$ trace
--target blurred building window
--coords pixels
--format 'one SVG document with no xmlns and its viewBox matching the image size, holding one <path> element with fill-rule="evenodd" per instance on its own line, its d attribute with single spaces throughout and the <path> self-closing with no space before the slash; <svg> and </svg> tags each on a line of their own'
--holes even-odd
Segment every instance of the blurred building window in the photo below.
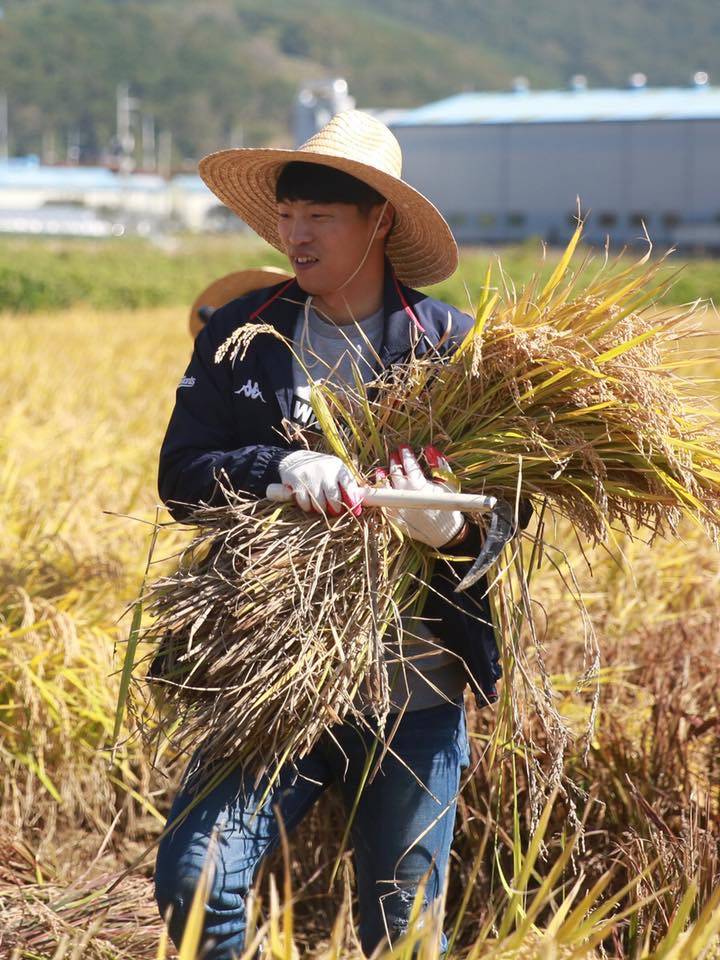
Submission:
<svg viewBox="0 0 720 960">
<path fill-rule="evenodd" d="M 525 225 L 527 218 L 525 214 L 517 212 L 510 212 L 507 216 L 507 222 L 508 226 L 517 228 Z"/>
<path fill-rule="evenodd" d="M 634 212 L 629 215 L 629 223 L 633 226 L 638 227 L 642 227 L 643 224 L 648 225 L 652 219 L 651 215 L 647 213 L 638 212 Z"/>
<path fill-rule="evenodd" d="M 481 213 L 477 215 L 477 222 L 479 226 L 484 227 L 490 227 L 494 226 L 496 222 L 496 218 L 494 214 L 490 213 Z"/>
<path fill-rule="evenodd" d="M 601 227 L 614 227 L 617 223 L 617 215 L 612 212 L 603 212 L 598 215 L 598 222 Z"/>
<path fill-rule="evenodd" d="M 662 222 L 665 227 L 670 227 L 670 228 L 678 226 L 681 222 L 681 217 L 679 213 L 675 212 L 665 212 L 662 216 Z"/>
<path fill-rule="evenodd" d="M 456 228 L 460 228 L 467 225 L 467 215 L 463 212 L 448 213 L 447 220 L 451 227 Z"/>
</svg>

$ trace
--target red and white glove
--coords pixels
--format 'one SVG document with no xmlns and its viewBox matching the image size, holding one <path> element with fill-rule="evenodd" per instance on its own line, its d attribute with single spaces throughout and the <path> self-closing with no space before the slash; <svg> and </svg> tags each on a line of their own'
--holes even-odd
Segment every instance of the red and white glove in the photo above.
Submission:
<svg viewBox="0 0 720 960">
<path fill-rule="evenodd" d="M 461 511 L 451 511 L 430 509 L 386 508 L 385 513 L 409 537 L 435 548 L 446 546 L 457 537 L 465 527 L 466 521 Z M 423 472 L 412 449 L 407 446 L 403 446 L 390 455 L 389 476 L 382 470 L 376 470 L 377 480 L 388 482 L 394 489 L 420 491 L 429 486 L 451 489 L 446 482 L 429 480 Z M 426 446 L 423 451 L 427 462 L 433 471 L 451 474 L 450 466 L 444 455 L 433 446 Z"/>
<path fill-rule="evenodd" d="M 349 470 L 338 457 L 306 450 L 298 450 L 291 452 L 281 460 L 278 467 L 281 482 L 294 496 L 298 506 L 305 512 L 316 512 L 334 516 L 340 515 L 344 505 L 356 516 L 361 513 L 362 492 Z"/>
</svg>

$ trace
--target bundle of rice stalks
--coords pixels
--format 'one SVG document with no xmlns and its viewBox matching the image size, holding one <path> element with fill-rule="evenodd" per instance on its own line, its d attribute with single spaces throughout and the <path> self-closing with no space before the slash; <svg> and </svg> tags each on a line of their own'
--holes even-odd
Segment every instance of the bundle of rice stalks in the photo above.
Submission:
<svg viewBox="0 0 720 960">
<path fill-rule="evenodd" d="M 716 415 L 700 396 L 700 384 L 680 375 L 691 359 L 677 359 L 677 342 L 688 333 L 692 309 L 649 314 L 645 311 L 659 293 L 658 264 L 600 271 L 587 282 L 569 267 L 582 230 L 582 223 L 548 282 L 531 281 L 519 295 L 511 288 L 493 292 L 488 274 L 472 332 L 452 354 L 440 351 L 391 369 L 367 387 L 358 373 L 354 390 L 341 392 L 323 383 L 312 386 L 312 403 L 324 436 L 306 440 L 341 457 L 365 485 L 401 442 L 417 449 L 431 442 L 445 451 L 464 492 L 493 494 L 517 503 L 521 495 L 569 520 L 587 540 L 601 542 L 618 522 L 631 537 L 642 527 L 652 536 L 670 534 L 686 514 L 717 540 L 720 529 L 720 435 Z M 367 723 L 353 700 L 363 679 L 377 722 L 388 714 L 388 680 L 381 647 L 391 625 L 403 636 L 399 616 L 419 610 L 440 554 L 408 540 L 379 510 L 331 521 L 305 518 L 294 506 L 277 506 L 228 493 L 228 507 L 197 513 L 200 529 L 177 574 L 153 585 L 148 598 L 153 621 L 146 638 L 163 643 L 161 682 L 186 745 L 205 737 L 207 758 L 231 757 L 270 766 L 309 750 L 323 730 L 350 714 Z M 253 337 L 276 334 L 271 327 L 252 325 L 241 328 L 218 352 L 218 363 L 231 351 L 244 351 Z"/>
<path fill-rule="evenodd" d="M 370 703 L 387 703 L 387 669 L 382 658 L 382 630 L 396 614 L 403 546 L 376 514 L 360 524 L 348 514 L 329 525 L 324 519 L 299 516 L 296 510 L 226 491 L 228 506 L 199 510 L 193 518 L 200 528 L 175 574 L 154 583 L 146 602 L 154 623 L 145 631 L 145 641 L 156 637 L 161 645 L 150 670 L 166 704 L 181 710 L 172 738 L 181 749 L 189 749 L 213 731 L 204 757 L 239 757 L 262 764 L 308 751 L 328 724 L 342 720 L 362 686 Z"/>
<path fill-rule="evenodd" d="M 542 288 L 534 278 L 518 296 L 512 289 L 493 293 L 488 272 L 472 332 L 446 363 L 430 357 L 393 370 L 372 399 L 359 395 L 349 402 L 323 385 L 316 388 L 314 401 L 333 452 L 363 468 L 385 459 L 386 451 L 403 442 L 419 447 L 429 441 L 443 448 L 464 491 L 516 498 L 519 489 L 538 502 L 545 500 L 593 541 L 604 541 L 615 520 L 633 534 L 640 525 L 654 534 L 670 534 L 684 513 L 703 524 L 716 542 L 720 527 L 720 435 L 717 412 L 700 396 L 701 381 L 680 375 L 699 361 L 689 353 L 678 354 L 679 343 L 697 332 L 692 323 L 697 304 L 685 309 L 647 310 L 664 285 L 656 279 L 663 262 L 636 265 L 617 272 L 602 270 L 582 288 L 583 269 L 569 276 L 569 265 L 581 233 L 581 225 L 551 277 Z"/>
</svg>

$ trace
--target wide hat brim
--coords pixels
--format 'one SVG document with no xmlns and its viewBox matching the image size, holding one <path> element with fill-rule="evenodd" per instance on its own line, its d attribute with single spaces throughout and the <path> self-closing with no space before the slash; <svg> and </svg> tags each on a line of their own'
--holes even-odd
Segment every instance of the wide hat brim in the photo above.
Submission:
<svg viewBox="0 0 720 960">
<path fill-rule="evenodd" d="M 205 324 L 199 313 L 200 308 L 207 307 L 218 309 L 233 300 L 252 292 L 293 278 L 293 274 L 272 266 L 264 266 L 234 272 L 218 278 L 202 291 L 192 305 L 189 318 L 190 332 L 194 340 Z"/>
<path fill-rule="evenodd" d="M 394 225 L 387 241 L 386 252 L 399 280 L 411 287 L 426 286 L 442 281 L 453 274 L 458 265 L 458 248 L 449 226 L 437 208 L 424 196 L 404 181 L 371 165 L 347 158 L 306 151 L 271 148 L 234 148 L 210 154 L 200 161 L 199 174 L 212 192 L 260 236 L 277 249 L 285 253 L 277 227 L 276 181 L 282 168 L 291 161 L 309 162 L 341 170 L 370 185 L 391 203 L 395 211 Z"/>
</svg>

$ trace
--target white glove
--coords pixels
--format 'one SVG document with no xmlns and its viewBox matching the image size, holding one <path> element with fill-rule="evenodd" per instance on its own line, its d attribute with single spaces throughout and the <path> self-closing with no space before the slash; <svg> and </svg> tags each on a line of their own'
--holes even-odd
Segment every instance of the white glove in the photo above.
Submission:
<svg viewBox="0 0 720 960">
<path fill-rule="evenodd" d="M 282 484 L 292 492 L 299 507 L 306 512 L 318 512 L 337 517 L 342 512 L 343 504 L 356 516 L 361 512 L 362 492 L 349 470 L 338 457 L 306 450 L 298 450 L 290 453 L 281 460 L 278 468 Z"/>
<path fill-rule="evenodd" d="M 466 522 L 462 512 L 430 509 L 383 508 L 387 516 L 396 523 L 407 536 L 435 548 L 441 547 L 449 543 L 460 533 Z M 390 456 L 389 483 L 394 489 L 409 490 L 422 490 L 428 486 L 450 489 L 447 483 L 428 480 L 423 472 L 411 448 L 404 446 Z M 426 460 L 432 468 L 445 473 L 451 473 L 447 459 L 435 448 L 429 445 L 424 451 Z M 384 471 L 377 471 L 377 475 L 380 480 L 385 478 Z"/>
</svg>

